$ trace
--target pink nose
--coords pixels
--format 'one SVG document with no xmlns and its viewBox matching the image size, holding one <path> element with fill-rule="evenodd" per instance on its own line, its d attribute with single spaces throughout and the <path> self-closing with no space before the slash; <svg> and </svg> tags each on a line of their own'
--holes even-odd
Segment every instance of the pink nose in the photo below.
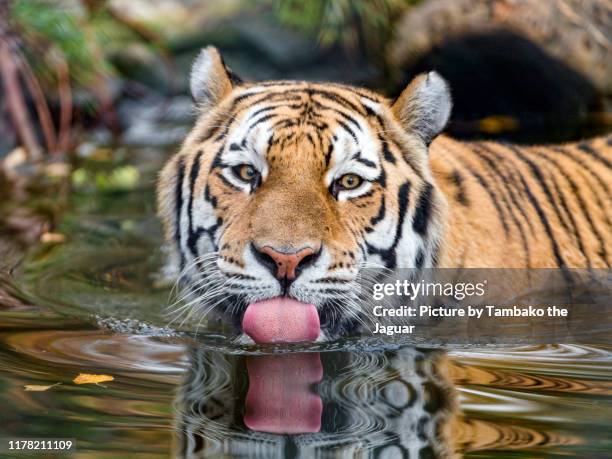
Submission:
<svg viewBox="0 0 612 459">
<path fill-rule="evenodd" d="M 288 253 L 280 252 L 269 246 L 266 246 L 259 249 L 260 253 L 267 255 L 276 265 L 276 278 L 283 279 L 294 280 L 296 277 L 296 272 L 297 268 L 315 255 L 315 251 L 311 248 L 305 248 L 293 253 Z"/>
</svg>

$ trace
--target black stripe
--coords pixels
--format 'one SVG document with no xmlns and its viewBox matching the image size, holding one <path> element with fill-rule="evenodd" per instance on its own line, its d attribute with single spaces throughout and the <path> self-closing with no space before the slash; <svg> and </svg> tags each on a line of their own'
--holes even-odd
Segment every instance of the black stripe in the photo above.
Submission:
<svg viewBox="0 0 612 459">
<path fill-rule="evenodd" d="M 221 172 L 217 172 L 215 175 L 227 186 L 236 191 L 242 192 L 243 190 L 230 182 Z"/>
<path fill-rule="evenodd" d="M 423 266 L 425 259 L 425 254 L 422 248 L 419 248 L 417 254 L 415 261 L 415 265 L 417 269 L 421 269 Z"/>
<path fill-rule="evenodd" d="M 495 154 L 492 150 L 483 144 L 479 144 L 474 146 L 473 152 L 498 176 L 500 188 L 506 191 L 512 202 L 512 206 L 507 200 L 503 191 L 501 192 L 503 201 L 506 205 L 509 213 L 519 232 L 525 256 L 526 267 L 531 267 L 529 244 L 521 221 L 515 213 L 515 209 L 519 211 L 525 222 L 529 223 L 529 219 L 524 210 L 522 204 L 518 200 L 514 193 L 514 189 L 509 184 L 510 181 L 506 174 L 504 174 L 495 161 L 490 158 L 487 154 Z"/>
<path fill-rule="evenodd" d="M 343 96 L 330 91 L 326 91 L 305 87 L 301 87 L 280 91 L 262 92 L 249 92 L 248 88 L 244 93 L 237 96 L 232 100 L 229 108 L 226 112 L 231 115 L 227 117 L 224 124 L 216 123 L 206 134 L 202 136 L 201 141 L 206 140 L 216 134 L 220 129 L 224 130 L 217 136 L 216 141 L 222 140 L 227 134 L 239 114 L 248 109 L 261 103 L 273 101 L 280 98 L 283 103 L 278 106 L 283 105 L 291 101 L 303 101 L 303 96 L 308 95 L 320 95 L 350 110 L 365 114 L 365 109 L 354 104 Z M 236 110 L 237 106 L 242 102 L 253 98 L 257 98 L 247 105 Z M 297 84 L 293 82 L 280 82 L 278 86 Z M 260 84 L 260 86 L 275 85 L 273 81 L 269 84 L 265 83 Z"/>
<path fill-rule="evenodd" d="M 433 186 L 429 183 L 426 183 L 418 199 L 413 222 L 413 230 L 422 236 L 426 233 L 431 215 Z"/>
<path fill-rule="evenodd" d="M 527 214 L 522 203 L 518 200 L 524 200 L 520 188 L 516 188 L 519 184 L 517 178 L 521 176 L 521 172 L 512 161 L 508 161 L 507 157 L 492 149 L 483 144 L 480 144 L 481 152 L 487 154 L 488 154 L 501 163 L 505 164 L 505 170 L 508 174 L 504 176 L 504 181 L 512 182 L 513 186 L 508 188 L 512 202 L 522 215 L 524 220 L 527 224 L 532 234 L 535 234 L 535 229 L 530 218 Z M 515 195 L 514 191 L 517 191 L 518 195 Z"/>
<path fill-rule="evenodd" d="M 398 215 L 399 219 L 395 234 L 394 241 L 391 249 L 393 253 L 394 260 L 396 256 L 395 250 L 400 240 L 402 235 L 402 231 L 403 223 L 405 219 L 407 213 L 408 205 L 409 200 L 408 200 L 411 184 L 410 182 L 406 182 L 401 185 L 398 191 Z M 395 261 L 393 267 L 395 267 L 396 263 L 396 259 Z"/>
<path fill-rule="evenodd" d="M 235 97 L 232 101 L 229 108 L 224 111 L 225 117 L 225 123 L 215 122 L 210 131 L 199 140 L 202 142 L 216 134 L 220 129 L 224 130 L 216 137 L 215 141 L 220 141 L 226 136 L 230 128 L 236 120 L 238 115 L 243 111 L 254 106 L 263 101 L 266 97 L 261 97 L 250 104 L 237 110 L 236 108 L 240 102 L 257 96 L 261 96 L 261 93 L 255 92 L 247 92 Z"/>
<path fill-rule="evenodd" d="M 341 116 L 345 120 L 355 126 L 357 130 L 362 131 L 361 127 L 357 120 L 348 114 L 343 111 L 336 108 L 330 107 L 323 104 L 319 102 L 313 100 L 313 104 L 315 107 L 324 111 L 330 111 Z"/>
<path fill-rule="evenodd" d="M 366 112 L 363 106 L 358 106 L 341 95 L 337 93 L 331 91 L 318 89 L 309 89 L 305 91 L 311 96 L 314 95 L 318 95 L 326 98 L 347 108 L 361 114 L 365 116 Z"/>
<path fill-rule="evenodd" d="M 392 164 L 396 164 L 396 159 L 395 157 L 389 149 L 388 144 L 387 146 L 387 141 L 383 139 L 381 135 L 379 135 L 379 139 L 382 143 L 383 147 L 382 145 L 383 155 L 384 159 Z"/>
<path fill-rule="evenodd" d="M 311 281 L 313 283 L 317 284 L 338 283 L 348 283 L 353 282 L 347 279 L 344 279 L 336 277 L 325 277 L 327 278 L 322 278 Z"/>
<path fill-rule="evenodd" d="M 555 189 L 556 194 L 559 198 L 561 202 L 562 207 L 566 212 L 571 224 L 572 229 L 571 234 L 573 235 L 579 250 L 585 259 L 587 263 L 587 267 L 591 266 L 590 258 L 588 254 L 585 249 L 582 238 L 581 238 L 579 229 L 580 225 L 577 224 L 573 214 L 570 210 L 567 204 L 564 193 L 559 186 L 553 174 L 551 172 L 550 177 L 551 181 Z"/>
<path fill-rule="evenodd" d="M 248 136 L 252 129 L 253 129 L 259 124 L 273 118 L 279 115 L 275 114 L 268 114 L 263 116 L 252 122 L 253 123 L 249 126 L 245 135 L 245 139 Z"/>
<path fill-rule="evenodd" d="M 189 192 L 190 192 L 188 204 L 188 235 L 187 246 L 195 258 L 197 255 L 196 239 L 194 239 L 193 222 L 193 213 L 194 191 L 195 183 L 200 171 L 201 164 L 200 163 L 203 152 L 200 150 L 195 157 L 191 168 L 190 175 Z"/>
<path fill-rule="evenodd" d="M 249 116 L 249 120 L 253 119 L 254 118 L 263 113 L 280 108 L 285 108 L 298 109 L 302 107 L 302 104 L 287 104 L 285 101 L 284 103 L 272 104 L 268 106 L 263 107 L 259 109 L 254 112 Z"/>
<path fill-rule="evenodd" d="M 361 155 L 361 151 L 358 151 L 353 155 L 351 159 L 356 160 L 356 161 L 361 163 L 368 167 L 372 168 L 376 168 L 376 163 L 367 159 L 362 157 Z"/>
<path fill-rule="evenodd" d="M 305 136 L 314 149 L 315 147 L 316 149 L 316 145 L 314 140 L 310 132 L 307 132 L 305 135 Z"/>
<path fill-rule="evenodd" d="M 394 238 L 392 245 L 387 249 L 379 249 L 373 246 L 366 241 L 365 243 L 369 254 L 378 254 L 386 263 L 388 268 L 394 269 L 397 264 L 396 248 L 402 236 L 402 228 L 407 212 L 409 191 L 411 184 L 410 182 L 406 182 L 401 185 L 398 191 L 398 222 L 396 226 Z"/>
<path fill-rule="evenodd" d="M 286 104 L 273 104 L 259 109 L 254 112 L 249 116 L 249 120 L 253 119 L 254 118 L 263 113 L 276 109 L 277 107 L 281 107 L 285 105 Z"/>
<path fill-rule="evenodd" d="M 519 175 L 521 183 L 531 205 L 532 205 L 541 221 L 550 242 L 557 265 L 564 270 L 564 275 L 568 276 L 565 270 L 567 266 L 560 253 L 558 244 L 555 238 L 551 227 L 545 214 L 534 195 L 532 193 L 528 185 L 522 175 Z"/>
<path fill-rule="evenodd" d="M 271 103 L 282 102 L 286 103 L 291 102 L 297 102 L 304 103 L 304 97 L 303 90 L 301 93 L 297 93 L 296 90 L 286 90 L 284 91 L 270 92 L 258 93 L 261 97 L 256 101 L 251 104 L 247 109 L 260 103 Z"/>
<path fill-rule="evenodd" d="M 347 124 L 340 120 L 336 120 L 337 123 L 346 131 L 350 134 L 355 142 L 355 143 L 359 144 L 358 139 L 355 133 Z"/>
<path fill-rule="evenodd" d="M 199 140 L 203 141 L 216 134 L 221 128 L 223 130 L 214 141 L 221 141 L 226 135 L 231 127 L 237 119 L 240 113 L 268 100 L 272 94 L 273 97 L 275 93 L 271 93 L 248 92 L 235 97 L 232 101 L 229 108 L 225 112 L 226 116 L 224 125 L 220 122 L 216 122 L 209 132 Z M 257 96 L 261 96 L 245 106 L 236 109 L 239 104 L 245 100 L 252 98 Z M 298 96 L 287 96 L 283 98 L 284 104 L 292 100 L 297 100 L 301 102 L 302 98 Z"/>
<path fill-rule="evenodd" d="M 330 142 L 327 150 L 325 154 L 325 161 L 326 167 L 329 166 L 332 154 L 333 154 L 334 146 L 333 142 Z"/>
<path fill-rule="evenodd" d="M 404 151 L 401 144 L 397 142 L 395 138 L 389 138 L 386 142 L 396 148 L 400 153 L 401 158 L 410 166 L 418 177 L 422 179 L 425 179 L 423 175 L 423 165 L 415 159 L 414 154 L 410 150 Z"/>
<path fill-rule="evenodd" d="M 180 226 L 181 214 L 183 203 L 183 193 L 182 189 L 185 171 L 184 158 L 182 157 L 178 159 L 177 172 L 177 180 L 175 188 L 175 213 L 176 211 L 175 220 L 174 235 L 178 251 L 180 254 L 180 268 L 183 269 L 185 265 L 185 258 L 182 251 Z"/>
<path fill-rule="evenodd" d="M 463 164 L 464 168 L 473 176 L 475 177 L 478 182 L 487 193 L 489 196 L 498 214 L 503 228 L 506 235 L 506 237 L 509 233 L 509 229 L 504 212 L 499 203 L 495 192 L 489 188 L 488 184 L 482 176 L 465 164 Z"/>
<path fill-rule="evenodd" d="M 457 190 L 455 197 L 457 202 L 465 207 L 469 207 L 470 203 L 468 196 L 467 198 L 466 190 L 464 184 L 464 178 L 457 169 L 454 169 L 449 176 L 449 180 L 454 184 Z"/>
<path fill-rule="evenodd" d="M 357 199 L 361 200 L 364 198 L 365 198 L 369 197 L 373 195 L 375 191 L 372 187 L 369 191 L 363 194 L 356 197 L 355 199 Z M 370 207 L 371 205 L 371 203 L 363 203 L 363 207 Z"/>
<path fill-rule="evenodd" d="M 273 123 L 271 126 L 271 130 L 273 131 L 277 131 L 281 129 L 288 128 L 290 128 L 298 125 L 299 123 L 298 119 L 292 118 L 281 118 Z"/>
<path fill-rule="evenodd" d="M 557 216 L 557 218 L 562 225 L 567 231 L 571 231 L 568 225 L 562 217 L 561 211 L 554 198 L 548 186 L 538 165 L 521 152 L 520 149 L 512 145 L 506 145 L 516 156 L 516 157 L 527 165 L 546 196 L 547 200 L 553 209 Z"/>
<path fill-rule="evenodd" d="M 303 100 L 301 96 L 308 96 L 312 97 L 314 95 L 321 96 L 342 106 L 358 113 L 365 114 L 365 109 L 356 105 L 341 95 L 332 91 L 312 88 L 313 87 L 304 86 L 306 87 L 292 88 L 281 91 L 265 92 L 259 101 L 264 101 L 280 97 L 284 100 Z M 262 95 L 262 92 L 257 94 Z"/>
<path fill-rule="evenodd" d="M 606 158 L 600 155 L 599 152 L 594 149 L 586 142 L 581 142 L 577 144 L 577 148 L 587 153 L 605 165 L 609 168 L 612 168 L 612 163 Z"/>
<path fill-rule="evenodd" d="M 205 187 L 204 197 L 206 201 L 210 203 L 213 208 L 217 208 L 217 200 L 210 192 L 210 188 L 207 183 Z"/>
<path fill-rule="evenodd" d="M 353 86 L 348 86 L 343 84 L 337 83 L 326 83 L 326 85 L 332 86 L 339 89 L 346 90 L 366 99 L 372 102 L 379 104 L 382 102 L 374 97 L 376 96 L 367 92 L 361 88 Z M 364 109 L 368 109 L 367 105 L 364 104 Z"/>
<path fill-rule="evenodd" d="M 499 168 L 498 168 L 496 163 L 487 156 L 483 154 L 482 150 L 475 144 L 472 150 L 485 164 L 485 170 L 487 166 L 497 178 L 492 177 L 492 182 L 498 186 L 495 192 L 499 191 L 499 195 L 501 196 L 501 200 L 510 216 L 518 228 L 522 230 L 520 223 L 513 211 L 513 207 L 506 197 L 506 193 L 512 196 L 512 191 L 510 187 L 508 187 L 506 178 Z"/>
<path fill-rule="evenodd" d="M 387 174 L 386 176 L 386 171 L 384 167 L 381 167 L 380 173 L 376 180 L 381 187 L 384 188 L 385 188 L 387 183 L 386 180 Z"/>
<path fill-rule="evenodd" d="M 233 280 L 239 280 L 237 279 L 244 280 L 251 280 L 255 281 L 256 279 L 258 282 L 259 278 L 252 276 L 244 274 L 236 273 L 232 273 L 232 275 L 231 275 Z M 237 262 L 239 263 L 234 263 L 237 264 L 238 266 L 242 266 L 241 263 Z"/>
<path fill-rule="evenodd" d="M 322 150 L 324 142 L 323 138 L 319 129 L 315 129 L 315 131 L 314 131 L 317 138 L 318 144 L 321 148 Z"/>
<path fill-rule="evenodd" d="M 224 151 L 226 143 L 223 143 L 221 147 L 216 152 L 210 167 L 211 170 L 222 167 L 224 167 L 224 163 L 222 162 L 221 157 Z"/>
<path fill-rule="evenodd" d="M 573 155 L 569 155 L 567 151 L 560 147 L 552 147 L 552 151 L 562 154 L 564 158 L 567 158 L 577 163 L 580 167 L 577 172 L 582 175 L 582 176 L 587 183 L 589 182 L 587 176 L 595 179 L 604 190 L 607 199 L 610 194 L 610 190 L 608 184 L 591 168 L 589 164 Z M 603 209 L 607 207 L 606 206 L 597 192 L 594 187 L 591 186 L 598 206 Z M 612 229 L 612 223 L 611 223 L 607 212 L 603 212 L 603 216 L 607 226 Z M 582 170 L 586 171 L 589 174 L 583 174 Z"/>
<path fill-rule="evenodd" d="M 588 163 L 581 158 L 571 153 L 562 147 L 552 147 L 551 149 L 556 152 L 560 154 L 564 155 L 564 157 L 576 163 L 585 170 L 599 183 L 601 187 L 605 190 L 606 194 L 610 195 L 610 189 L 608 183 L 602 179 L 602 177 L 594 171 Z"/>
<path fill-rule="evenodd" d="M 600 252 L 599 254 L 609 268 L 607 251 L 605 245 L 604 239 L 597 229 L 593 220 L 587 209 L 587 206 L 578 186 L 569 175 L 565 169 L 555 160 L 540 152 L 536 152 L 541 157 L 553 165 L 569 184 L 578 202 L 580 210 L 584 217 L 587 221 L 592 232 L 595 236 L 600 246 Z M 581 252 L 582 251 L 590 266 L 590 262 L 578 234 L 576 234 Z"/>
</svg>

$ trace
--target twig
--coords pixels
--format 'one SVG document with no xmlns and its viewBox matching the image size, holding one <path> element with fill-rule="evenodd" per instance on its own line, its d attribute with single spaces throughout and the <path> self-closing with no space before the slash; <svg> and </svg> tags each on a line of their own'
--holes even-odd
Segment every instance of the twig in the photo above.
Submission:
<svg viewBox="0 0 612 459">
<path fill-rule="evenodd" d="M 70 146 L 70 141 L 72 113 L 73 108 L 72 101 L 72 95 L 70 83 L 69 67 L 63 55 L 57 55 L 55 60 L 58 77 L 58 93 L 60 105 L 60 124 L 58 138 L 58 152 L 65 154 L 68 150 Z"/>
<path fill-rule="evenodd" d="M 1 71 L 9 111 L 16 130 L 31 161 L 39 161 L 42 157 L 42 150 L 35 136 L 34 132 L 26 104 L 24 100 L 21 86 L 19 82 L 17 66 L 15 62 L 15 57 L 10 47 L 8 38 L 5 34 L 0 34 L 0 73 Z"/>
<path fill-rule="evenodd" d="M 49 108 L 45 96 L 41 87 L 31 68 L 27 62 L 18 51 L 15 55 L 17 61 L 18 69 L 23 77 L 34 102 L 35 107 L 48 151 L 52 154 L 57 151 L 57 140 L 55 128 Z"/>
</svg>

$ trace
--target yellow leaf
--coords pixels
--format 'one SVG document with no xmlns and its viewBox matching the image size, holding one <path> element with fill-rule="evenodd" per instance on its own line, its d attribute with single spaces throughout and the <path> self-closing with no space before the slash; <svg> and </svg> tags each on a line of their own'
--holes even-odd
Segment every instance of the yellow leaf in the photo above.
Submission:
<svg viewBox="0 0 612 459">
<path fill-rule="evenodd" d="M 479 127 L 482 132 L 493 134 L 497 134 L 502 132 L 511 131 L 516 131 L 519 127 L 519 122 L 515 118 L 507 116 L 500 115 L 498 116 L 489 116 L 479 120 Z"/>
<path fill-rule="evenodd" d="M 115 377 L 108 375 L 104 375 L 88 374 L 80 373 L 73 381 L 74 383 L 79 384 L 98 384 L 102 382 L 113 381 Z"/>
<path fill-rule="evenodd" d="M 49 177 L 56 178 L 64 178 L 70 175 L 71 168 L 69 164 L 65 163 L 55 162 L 45 166 L 45 172 Z"/>
<path fill-rule="evenodd" d="M 57 244 L 62 243 L 66 241 L 66 236 L 60 233 L 45 232 L 41 235 L 40 240 L 42 243 L 47 244 Z"/>
<path fill-rule="evenodd" d="M 25 385 L 24 387 L 25 391 L 29 391 L 40 392 L 46 391 L 51 388 L 60 384 L 59 382 L 51 385 Z"/>
</svg>

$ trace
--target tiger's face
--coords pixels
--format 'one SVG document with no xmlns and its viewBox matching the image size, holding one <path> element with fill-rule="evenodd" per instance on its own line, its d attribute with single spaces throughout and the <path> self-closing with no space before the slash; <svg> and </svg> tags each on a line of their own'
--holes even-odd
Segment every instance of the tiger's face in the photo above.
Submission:
<svg viewBox="0 0 612 459">
<path fill-rule="evenodd" d="M 237 325 L 238 331 L 258 342 L 322 340 L 336 337 L 361 321 L 359 276 L 365 268 L 419 268 L 433 265 L 442 228 L 444 200 L 436 188 L 427 164 L 427 144 L 443 129 L 450 112 L 450 96 L 445 82 L 435 73 L 418 76 L 394 103 L 367 90 L 339 85 L 288 81 L 244 84 L 231 74 L 214 48 L 205 48 L 193 66 L 191 88 L 200 111 L 199 120 L 180 151 L 163 170 L 159 184 L 159 211 L 165 226 L 167 241 L 181 274 L 181 282 L 190 293 L 189 315 L 214 314 Z"/>
</svg>

